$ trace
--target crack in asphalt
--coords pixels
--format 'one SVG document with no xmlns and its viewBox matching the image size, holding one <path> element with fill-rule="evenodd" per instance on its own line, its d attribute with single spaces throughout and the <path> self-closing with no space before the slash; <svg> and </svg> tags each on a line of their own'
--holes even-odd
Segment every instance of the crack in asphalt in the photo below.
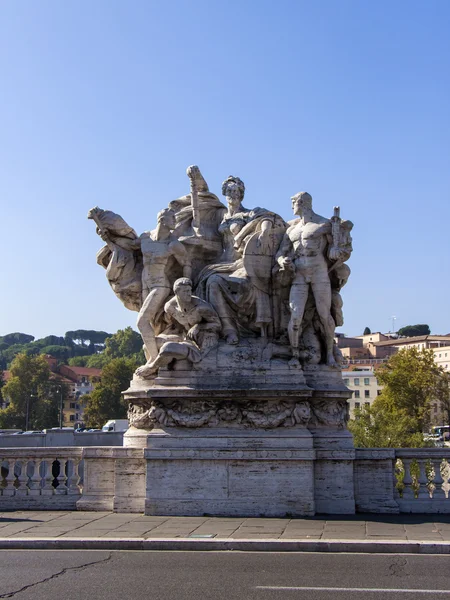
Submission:
<svg viewBox="0 0 450 600">
<path fill-rule="evenodd" d="M 82 570 L 91 566 L 96 565 L 103 564 L 110 561 L 112 558 L 113 554 L 111 551 L 108 556 L 104 559 L 76 566 L 71 567 L 67 567 L 58 572 L 47 577 L 39 581 L 28 584 L 17 590 L 9 592 L 4 594 L 0 594 L 0 599 L 5 598 L 11 598 L 24 591 L 28 589 L 47 582 L 60 577 L 70 571 Z"/>
<path fill-rule="evenodd" d="M 389 567 L 389 571 L 390 575 L 395 576 L 403 576 L 408 575 L 406 568 L 408 565 L 408 560 L 404 557 L 396 556 Z"/>
</svg>

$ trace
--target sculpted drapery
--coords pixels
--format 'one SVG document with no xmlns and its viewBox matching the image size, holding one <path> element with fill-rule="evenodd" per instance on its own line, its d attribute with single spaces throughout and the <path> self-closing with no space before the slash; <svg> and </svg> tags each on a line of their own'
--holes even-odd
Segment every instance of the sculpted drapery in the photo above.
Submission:
<svg viewBox="0 0 450 600">
<path fill-rule="evenodd" d="M 97 223 L 97 232 L 106 243 L 97 256 L 97 262 L 105 268 L 108 280 L 115 293 L 128 309 L 139 312 L 138 326 L 144 342 L 147 364 L 136 371 L 139 378 L 154 378 L 160 367 L 173 368 L 179 360 L 195 366 L 215 347 L 249 345 L 245 340 L 258 339 L 268 355 L 286 361 L 290 368 L 300 370 L 308 363 L 335 366 L 340 359 L 334 340 L 334 328 L 343 323 L 341 289 L 351 273 L 346 263 L 351 253 L 351 222 L 341 220 L 338 209 L 329 220 L 313 212 L 311 196 L 304 191 L 292 197 L 292 206 L 297 219 L 287 224 L 276 212 L 263 208 L 248 209 L 242 205 L 246 188 L 240 178 L 231 175 L 223 182 L 222 193 L 226 200 L 226 206 L 210 191 L 198 167 L 189 167 L 190 193 L 169 203 L 167 208 L 160 211 L 156 228 L 139 236 L 119 215 L 95 207 L 87 215 Z M 190 292 L 175 292 L 174 285 L 181 277 Z M 175 337 L 166 337 L 175 323 L 177 331 Z M 184 317 L 188 309 L 190 317 Z"/>
</svg>

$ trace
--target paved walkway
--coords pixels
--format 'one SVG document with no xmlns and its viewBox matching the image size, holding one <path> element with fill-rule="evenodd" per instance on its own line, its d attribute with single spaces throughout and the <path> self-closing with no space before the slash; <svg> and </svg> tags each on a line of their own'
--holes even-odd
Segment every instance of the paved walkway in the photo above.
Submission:
<svg viewBox="0 0 450 600">
<path fill-rule="evenodd" d="M 290 549 L 340 551 L 361 551 L 376 552 L 381 551 L 412 552 L 436 552 L 450 554 L 450 515 L 376 515 L 334 516 L 291 519 L 259 518 L 164 517 L 105 512 L 80 512 L 17 511 L 0 513 L 0 548 L 85 547 L 106 547 L 108 540 L 118 549 L 126 547 L 134 548 L 142 547 L 158 549 L 181 549 L 180 542 L 191 549 Z M 188 547 L 185 542 L 201 542 L 208 542 L 204 544 L 192 543 Z"/>
</svg>

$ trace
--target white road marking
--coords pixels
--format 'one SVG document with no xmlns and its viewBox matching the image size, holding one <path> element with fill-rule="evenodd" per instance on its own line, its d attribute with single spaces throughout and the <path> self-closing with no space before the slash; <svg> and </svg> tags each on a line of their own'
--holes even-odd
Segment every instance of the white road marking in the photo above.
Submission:
<svg viewBox="0 0 450 600">
<path fill-rule="evenodd" d="M 363 593 L 361 592 L 380 593 L 405 593 L 428 594 L 445 594 L 450 595 L 450 590 L 435 590 L 413 589 L 385 588 L 359 588 L 337 587 L 312 587 L 300 586 L 296 587 L 292 586 L 256 586 L 255 589 L 264 590 L 296 591 L 319 591 L 342 592 L 356 592 Z"/>
</svg>

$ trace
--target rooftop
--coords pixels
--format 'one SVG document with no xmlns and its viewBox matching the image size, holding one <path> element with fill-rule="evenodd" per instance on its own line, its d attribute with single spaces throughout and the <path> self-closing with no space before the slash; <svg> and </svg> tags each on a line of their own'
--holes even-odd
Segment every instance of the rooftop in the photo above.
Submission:
<svg viewBox="0 0 450 600">
<path fill-rule="evenodd" d="M 411 344 L 424 342 L 441 341 L 446 341 L 450 343 L 450 335 L 423 335 L 421 336 L 405 337 L 379 342 L 375 342 L 374 345 L 378 347 L 383 346 L 394 346 L 406 344 Z"/>
<path fill-rule="evenodd" d="M 61 367 L 63 366 L 66 368 L 71 370 L 75 374 L 83 376 L 83 375 L 88 376 L 101 376 L 103 370 L 96 368 L 82 367 L 66 365 L 61 365 Z"/>
</svg>

